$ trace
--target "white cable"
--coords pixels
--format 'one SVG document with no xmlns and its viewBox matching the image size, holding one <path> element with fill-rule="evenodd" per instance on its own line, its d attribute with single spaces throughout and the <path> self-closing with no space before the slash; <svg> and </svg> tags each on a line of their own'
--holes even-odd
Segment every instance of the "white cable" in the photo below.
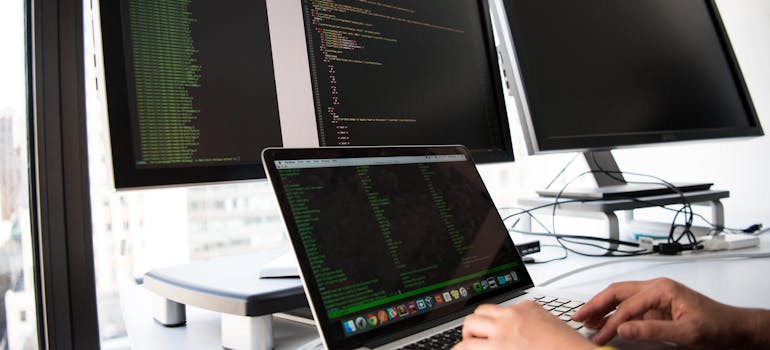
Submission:
<svg viewBox="0 0 770 350">
<path fill-rule="evenodd" d="M 544 287 L 560 280 L 585 271 L 612 264 L 628 262 L 642 262 L 646 261 L 651 262 L 672 262 L 676 263 L 685 262 L 693 262 L 703 260 L 734 259 L 739 258 L 751 259 L 770 258 L 770 252 L 766 252 L 764 253 L 736 253 L 720 255 L 705 256 L 673 257 L 669 258 L 655 257 L 645 257 L 609 260 L 594 264 L 581 267 L 571 271 L 558 275 L 539 284 L 538 287 Z"/>
</svg>

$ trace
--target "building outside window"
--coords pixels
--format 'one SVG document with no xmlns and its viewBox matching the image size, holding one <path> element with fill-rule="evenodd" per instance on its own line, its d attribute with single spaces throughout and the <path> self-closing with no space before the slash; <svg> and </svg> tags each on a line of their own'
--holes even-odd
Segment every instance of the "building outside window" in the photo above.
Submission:
<svg viewBox="0 0 770 350">
<path fill-rule="evenodd" d="M 35 307 L 35 287 L 32 242 L 29 189 L 29 171 L 30 165 L 28 132 L 29 128 L 27 64 L 25 20 L 25 0 L 7 0 L 0 2 L 0 67 L 0 139 L 0 350 L 25 350 L 38 348 L 37 323 L 37 311 Z"/>
</svg>

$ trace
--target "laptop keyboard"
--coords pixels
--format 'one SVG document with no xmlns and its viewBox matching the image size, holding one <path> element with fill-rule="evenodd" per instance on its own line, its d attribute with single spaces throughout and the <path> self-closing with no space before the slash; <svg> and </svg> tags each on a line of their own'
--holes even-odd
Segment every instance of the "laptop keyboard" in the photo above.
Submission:
<svg viewBox="0 0 770 350">
<path fill-rule="evenodd" d="M 546 296 L 536 296 L 532 299 L 541 305 L 544 309 L 568 324 L 573 329 L 578 330 L 583 327 L 582 323 L 572 320 L 572 316 L 585 304 L 582 302 L 561 298 Z"/>
<path fill-rule="evenodd" d="M 400 349 L 408 350 L 423 349 L 450 349 L 462 340 L 462 326 L 458 326 L 456 327 L 424 339 L 401 348 Z"/>
<path fill-rule="evenodd" d="M 582 323 L 572 320 L 572 316 L 577 312 L 584 303 L 579 301 L 547 296 L 535 296 L 532 299 L 543 307 L 544 309 L 565 322 L 573 329 L 578 330 L 583 327 Z M 404 350 L 427 349 L 450 349 L 462 340 L 462 326 L 456 327 L 400 348 Z"/>
</svg>

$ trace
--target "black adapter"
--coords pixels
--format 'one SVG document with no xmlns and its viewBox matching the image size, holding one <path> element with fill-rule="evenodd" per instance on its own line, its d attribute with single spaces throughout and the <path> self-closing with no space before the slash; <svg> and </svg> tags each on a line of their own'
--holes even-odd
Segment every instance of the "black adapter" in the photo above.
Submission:
<svg viewBox="0 0 770 350">
<path fill-rule="evenodd" d="M 522 257 L 528 255 L 540 252 L 541 250 L 540 244 L 539 240 L 535 240 L 533 241 L 526 242 L 524 243 L 516 244 L 519 253 Z"/>
</svg>

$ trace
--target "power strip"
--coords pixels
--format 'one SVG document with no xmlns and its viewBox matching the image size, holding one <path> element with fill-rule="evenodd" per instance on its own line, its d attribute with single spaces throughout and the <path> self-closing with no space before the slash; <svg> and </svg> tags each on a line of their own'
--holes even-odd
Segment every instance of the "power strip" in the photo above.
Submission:
<svg viewBox="0 0 770 350">
<path fill-rule="evenodd" d="M 731 250 L 740 249 L 758 246 L 760 241 L 758 236 L 747 234 L 724 234 L 705 239 L 702 242 L 704 249 L 708 251 L 727 250 Z"/>
</svg>

